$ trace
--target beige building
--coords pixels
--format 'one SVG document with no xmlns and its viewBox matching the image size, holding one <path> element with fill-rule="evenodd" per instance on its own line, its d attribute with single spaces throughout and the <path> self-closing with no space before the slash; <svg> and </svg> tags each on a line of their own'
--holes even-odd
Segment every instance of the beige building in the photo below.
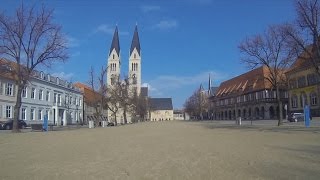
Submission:
<svg viewBox="0 0 320 180">
<path fill-rule="evenodd" d="M 314 116 L 320 116 L 319 96 L 320 88 L 320 80 L 319 76 L 316 72 L 315 68 L 310 60 L 305 58 L 298 58 L 291 68 L 286 74 L 288 80 L 289 96 L 289 104 L 288 108 L 290 113 L 297 112 L 303 112 L 304 105 L 310 105 L 311 115 Z"/>
<path fill-rule="evenodd" d="M 101 102 L 101 95 L 100 95 L 92 90 L 93 89 L 84 84 L 77 82 L 79 83 L 75 83 L 75 86 L 80 89 L 80 90 L 82 93 L 84 98 L 83 103 L 83 118 L 84 118 L 83 122 L 84 124 L 88 124 L 89 121 L 94 121 L 96 124 L 97 125 L 101 124 L 102 121 L 107 121 L 108 109 L 101 104 L 104 102 Z"/>
<path fill-rule="evenodd" d="M 149 117 L 150 121 L 161 121 L 170 120 L 174 120 L 173 111 L 172 99 L 170 98 L 150 98 L 148 99 L 149 109 Z"/>
</svg>

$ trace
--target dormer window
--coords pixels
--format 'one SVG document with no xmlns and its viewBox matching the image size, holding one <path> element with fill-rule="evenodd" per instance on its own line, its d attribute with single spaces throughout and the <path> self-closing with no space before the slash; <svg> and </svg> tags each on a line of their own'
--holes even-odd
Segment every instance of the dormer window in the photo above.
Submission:
<svg viewBox="0 0 320 180">
<path fill-rule="evenodd" d="M 58 86 L 60 81 L 59 79 L 58 76 L 57 79 L 56 78 L 57 81 Z"/>
<path fill-rule="evenodd" d="M 44 73 L 42 72 L 40 72 L 40 78 L 43 79 L 44 79 Z"/>
<path fill-rule="evenodd" d="M 115 59 L 115 55 L 113 53 L 113 59 Z"/>
<path fill-rule="evenodd" d="M 134 58 L 136 58 L 136 54 L 134 52 Z"/>
</svg>

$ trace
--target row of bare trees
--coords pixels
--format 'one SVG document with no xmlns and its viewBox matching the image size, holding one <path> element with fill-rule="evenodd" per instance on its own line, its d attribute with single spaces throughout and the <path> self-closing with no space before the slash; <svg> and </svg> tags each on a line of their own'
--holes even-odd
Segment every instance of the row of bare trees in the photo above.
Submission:
<svg viewBox="0 0 320 180">
<path fill-rule="evenodd" d="M 205 116 L 208 114 L 209 106 L 209 100 L 205 90 L 204 92 L 202 88 L 200 88 L 193 92 L 193 93 L 186 101 L 184 105 L 185 112 L 189 114 L 192 118 L 197 118 L 195 119 L 203 120 L 204 116 Z"/>
<path fill-rule="evenodd" d="M 139 119 L 143 121 L 147 112 L 147 98 L 138 93 L 136 88 L 132 88 L 131 86 L 129 77 L 125 77 L 122 81 L 118 77 L 112 86 L 107 86 L 106 80 L 108 68 L 102 67 L 100 72 L 98 76 L 96 76 L 93 68 L 92 67 L 89 73 L 89 83 L 94 93 L 98 95 L 97 97 L 91 105 L 94 107 L 96 116 L 98 117 L 102 116 L 101 109 L 107 109 L 112 115 L 115 125 L 117 125 L 117 113 L 121 112 L 125 124 L 129 123 L 128 122 L 128 114 L 130 114 L 132 122 L 136 122 Z"/>
</svg>

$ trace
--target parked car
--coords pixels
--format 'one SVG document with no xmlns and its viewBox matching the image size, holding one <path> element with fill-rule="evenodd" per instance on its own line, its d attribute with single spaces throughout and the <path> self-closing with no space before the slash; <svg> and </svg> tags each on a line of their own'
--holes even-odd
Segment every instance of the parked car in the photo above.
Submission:
<svg viewBox="0 0 320 180">
<path fill-rule="evenodd" d="M 304 120 L 304 113 L 291 113 L 288 117 L 288 121 L 291 122 L 305 121 Z"/>
<path fill-rule="evenodd" d="M 1 125 L 1 129 L 7 130 L 11 130 L 13 126 L 13 120 L 9 120 L 7 121 L 2 124 Z M 19 129 L 24 129 L 26 126 L 27 128 L 27 126 L 26 122 L 22 120 L 18 120 L 18 125 Z"/>
</svg>

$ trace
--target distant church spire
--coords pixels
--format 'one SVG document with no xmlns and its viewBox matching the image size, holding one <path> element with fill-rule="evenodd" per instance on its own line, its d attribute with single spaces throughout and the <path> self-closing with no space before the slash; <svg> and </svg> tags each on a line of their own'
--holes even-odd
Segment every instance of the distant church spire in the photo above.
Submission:
<svg viewBox="0 0 320 180">
<path fill-rule="evenodd" d="M 210 96 L 211 92 L 212 84 L 211 80 L 211 76 L 210 75 L 211 75 L 209 72 L 209 77 L 208 88 L 208 93 Z"/>
<path fill-rule="evenodd" d="M 131 45 L 130 51 L 130 55 L 131 55 L 134 49 L 135 47 L 139 55 L 141 55 L 140 52 L 140 44 L 139 37 L 138 33 L 137 24 L 136 24 L 134 33 Z"/>
<path fill-rule="evenodd" d="M 110 49 L 109 54 L 109 56 L 114 48 L 118 56 L 120 55 L 120 46 L 118 33 L 118 29 L 117 24 L 115 30 L 113 37 L 112 43 Z"/>
</svg>

